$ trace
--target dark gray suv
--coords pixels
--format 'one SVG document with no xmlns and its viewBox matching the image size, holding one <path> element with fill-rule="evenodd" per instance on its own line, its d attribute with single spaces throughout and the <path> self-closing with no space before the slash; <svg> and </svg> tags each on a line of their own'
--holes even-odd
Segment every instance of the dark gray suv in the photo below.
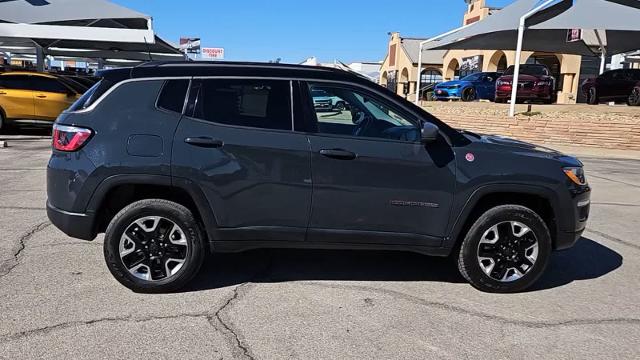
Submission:
<svg viewBox="0 0 640 360">
<path fill-rule="evenodd" d="M 119 282 L 137 292 L 165 292 L 182 288 L 198 272 L 206 252 L 234 252 L 258 248 L 373 249 L 413 251 L 429 255 L 454 257 L 463 276 L 475 287 L 489 292 L 512 292 L 526 289 L 542 275 L 552 251 L 571 247 L 582 234 L 589 214 L 591 190 L 585 179 L 582 165 L 577 159 L 527 143 L 452 129 L 426 112 L 380 86 L 351 73 L 333 69 L 276 64 L 183 62 L 179 63 L 150 63 L 133 68 L 105 71 L 101 80 L 57 120 L 54 129 L 53 150 L 48 169 L 48 216 L 55 225 L 71 237 L 90 240 L 105 232 L 104 252 L 109 269 Z M 346 105 L 329 111 L 314 106 L 313 93 L 328 94 Z"/>
</svg>

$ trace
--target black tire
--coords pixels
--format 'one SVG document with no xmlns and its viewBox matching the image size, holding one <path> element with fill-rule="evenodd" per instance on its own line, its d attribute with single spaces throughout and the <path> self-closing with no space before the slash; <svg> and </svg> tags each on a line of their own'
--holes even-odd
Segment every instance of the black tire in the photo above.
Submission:
<svg viewBox="0 0 640 360">
<path fill-rule="evenodd" d="M 159 293 L 172 292 L 180 289 L 187 285 L 198 272 L 203 262 L 205 254 L 205 237 L 192 212 L 184 206 L 170 201 L 155 199 L 148 199 L 135 202 L 122 209 L 111 221 L 106 231 L 104 243 L 104 254 L 107 265 L 113 276 L 122 284 L 135 292 L 146 293 Z M 133 226 L 135 221 L 146 217 L 161 217 L 178 226 L 184 236 L 186 250 L 184 250 L 184 263 L 175 273 L 165 278 L 150 280 L 141 279 L 135 276 L 129 271 L 120 255 L 120 243 L 125 232 Z M 165 230 L 161 238 L 155 240 L 162 240 L 171 230 Z M 169 244 L 169 238 L 173 234 L 169 234 L 163 243 Z M 141 257 L 150 262 L 149 257 L 142 254 Z M 162 271 L 168 266 L 166 261 L 162 266 Z M 152 273 L 152 267 L 147 267 L 147 272 Z M 155 233 L 150 237 L 155 237 L 159 234 Z M 160 227 L 158 223 L 155 227 Z"/>
<path fill-rule="evenodd" d="M 504 98 L 495 98 L 494 102 L 497 103 L 506 103 L 506 99 Z"/>
<path fill-rule="evenodd" d="M 335 109 L 341 111 L 342 111 L 346 110 L 346 106 L 344 102 L 343 101 L 339 101 L 335 106 Z"/>
<path fill-rule="evenodd" d="M 635 86 L 627 101 L 627 105 L 632 106 L 640 106 L 640 86 Z"/>
<path fill-rule="evenodd" d="M 587 90 L 586 99 L 586 103 L 590 105 L 598 105 L 599 101 L 596 87 L 592 86 Z"/>
<path fill-rule="evenodd" d="M 464 102 L 470 102 L 475 100 L 476 98 L 476 92 L 474 88 L 468 88 L 463 91 L 463 93 L 461 99 Z"/>
<path fill-rule="evenodd" d="M 6 129 L 6 121 L 5 119 L 3 110 L 0 107 L 0 134 L 4 132 Z"/>
<path fill-rule="evenodd" d="M 495 293 L 509 293 L 521 291 L 531 286 L 543 273 L 548 263 L 552 249 L 552 244 L 549 229 L 540 216 L 533 211 L 525 207 L 517 205 L 503 205 L 492 208 L 480 216 L 470 228 L 461 245 L 458 257 L 458 268 L 463 277 L 473 286 L 481 291 Z M 514 239 L 515 246 L 526 246 L 531 245 L 531 233 L 537 241 L 537 253 L 532 265 L 526 265 L 527 269 L 523 271 L 516 280 L 509 281 L 507 277 L 510 273 L 515 276 L 515 268 L 509 268 L 514 260 L 505 258 L 500 255 L 495 258 L 494 264 L 486 273 L 481 266 L 480 254 L 482 251 L 480 245 L 487 246 L 502 254 L 502 244 Z M 481 244 L 482 239 L 488 235 L 492 228 L 496 229 L 504 224 L 513 224 L 516 223 L 527 226 L 530 231 L 520 238 L 499 235 L 496 244 Z M 524 253 L 531 251 L 530 255 L 534 256 L 530 248 L 520 253 L 515 249 L 513 255 L 516 259 L 525 257 Z M 495 273 L 502 277 L 502 282 L 491 275 Z M 510 225 L 513 232 L 515 233 L 515 227 Z M 484 258 L 483 263 L 489 259 Z M 529 241 L 528 245 L 523 244 Z M 506 272 L 502 272 L 506 267 Z"/>
</svg>

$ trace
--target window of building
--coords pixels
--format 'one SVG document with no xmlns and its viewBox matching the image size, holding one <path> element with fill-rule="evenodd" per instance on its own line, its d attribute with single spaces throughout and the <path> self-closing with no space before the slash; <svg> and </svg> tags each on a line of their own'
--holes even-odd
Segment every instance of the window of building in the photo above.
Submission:
<svg viewBox="0 0 640 360">
<path fill-rule="evenodd" d="M 292 119 L 290 99 L 290 81 L 254 80 L 226 80 L 210 79 L 202 80 L 194 111 L 194 117 L 221 124 L 279 130 L 292 130 Z"/>
<path fill-rule="evenodd" d="M 425 70 L 422 72 L 421 79 L 421 83 L 424 85 L 437 83 L 442 82 L 442 75 L 440 71 L 434 70 Z"/>
<path fill-rule="evenodd" d="M 165 83 L 158 99 L 158 107 L 162 109 L 178 113 L 182 113 L 189 84 L 189 80 L 167 80 Z"/>
<path fill-rule="evenodd" d="M 415 142 L 420 140 L 420 133 L 413 119 L 399 110 L 389 105 L 384 101 L 362 92 L 345 87 L 320 84 L 311 84 L 310 90 L 317 120 L 317 133 L 394 140 Z"/>
</svg>

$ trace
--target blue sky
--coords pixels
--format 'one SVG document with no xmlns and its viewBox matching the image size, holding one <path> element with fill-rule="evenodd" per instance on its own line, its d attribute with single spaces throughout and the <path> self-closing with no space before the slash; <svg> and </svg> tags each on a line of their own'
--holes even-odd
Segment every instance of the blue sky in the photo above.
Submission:
<svg viewBox="0 0 640 360">
<path fill-rule="evenodd" d="M 153 16 L 155 28 L 159 35 L 167 40 L 177 43 L 181 36 L 201 37 L 205 47 L 225 47 L 226 60 L 245 60 L 264 61 L 280 58 L 286 62 L 299 62 L 311 56 L 316 56 L 322 61 L 340 60 L 344 62 L 382 60 L 386 52 L 389 31 L 399 31 L 403 36 L 428 37 L 460 26 L 466 6 L 463 0 L 435 0 L 409 1 L 401 0 L 373 1 L 359 0 L 184 0 L 180 1 L 160 0 L 111 0 L 116 3 Z M 488 0 L 490 6 L 503 7 L 513 0 Z"/>
</svg>

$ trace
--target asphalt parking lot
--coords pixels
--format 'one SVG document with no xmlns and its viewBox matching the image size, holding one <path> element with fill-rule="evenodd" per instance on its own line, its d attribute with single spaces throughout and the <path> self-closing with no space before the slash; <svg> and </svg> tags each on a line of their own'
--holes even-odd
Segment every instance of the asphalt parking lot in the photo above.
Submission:
<svg viewBox="0 0 640 360">
<path fill-rule="evenodd" d="M 49 139 L 37 134 L 3 136 L 11 147 L 0 150 L 0 359 L 37 358 L 173 358 L 254 359 L 311 358 L 334 359 L 359 358 L 407 359 L 448 358 L 636 358 L 640 350 L 640 243 L 636 227 L 640 219 L 640 160 L 583 157 L 593 190 L 592 215 L 587 233 L 574 249 L 554 254 L 548 271 L 534 289 L 522 294 L 496 295 L 480 293 L 464 282 L 447 260 L 406 253 L 341 251 L 294 251 L 266 250 L 210 257 L 193 285 L 182 293 L 163 295 L 134 294 L 114 280 L 104 264 L 101 239 L 89 243 L 69 238 L 48 223 L 45 211 L 45 169 L 49 154 Z"/>
</svg>

